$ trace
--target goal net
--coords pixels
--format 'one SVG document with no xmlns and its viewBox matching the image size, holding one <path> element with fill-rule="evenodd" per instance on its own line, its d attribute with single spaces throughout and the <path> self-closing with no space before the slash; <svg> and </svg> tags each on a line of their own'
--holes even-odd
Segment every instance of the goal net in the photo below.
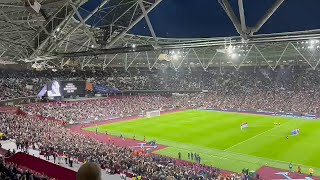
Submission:
<svg viewBox="0 0 320 180">
<path fill-rule="evenodd" d="M 145 117 L 149 118 L 157 116 L 160 116 L 160 110 L 155 110 L 151 111 L 146 111 L 145 113 Z"/>
</svg>

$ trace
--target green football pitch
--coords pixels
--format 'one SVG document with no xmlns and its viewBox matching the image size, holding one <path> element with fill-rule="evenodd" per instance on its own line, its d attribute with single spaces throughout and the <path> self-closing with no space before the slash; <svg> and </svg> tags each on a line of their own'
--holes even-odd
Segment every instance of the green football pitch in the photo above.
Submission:
<svg viewBox="0 0 320 180">
<path fill-rule="evenodd" d="M 123 135 L 124 137 L 131 138 L 135 135 L 137 139 L 142 140 L 145 135 L 147 141 L 154 140 L 159 144 L 169 146 L 166 148 L 155 152 L 155 153 L 176 158 L 181 151 L 182 159 L 188 160 L 187 153 L 191 152 L 200 154 L 201 158 L 201 163 L 236 172 L 240 172 L 244 168 L 248 168 L 251 170 L 256 170 L 265 165 L 283 169 L 288 169 L 288 164 L 293 162 L 294 166 L 300 165 L 305 170 L 313 167 L 316 175 L 320 175 L 320 144 L 318 140 L 320 139 L 320 121 L 258 115 L 223 112 L 218 112 L 199 110 L 186 111 L 162 115 L 157 117 L 149 118 L 145 118 L 103 125 L 98 127 L 98 131 L 102 133 L 108 132 L 110 134 L 117 136 Z M 300 128 L 301 134 L 297 136 L 290 136 L 291 131 L 296 128 Z M 249 127 L 243 130 L 239 129 L 242 122 L 247 122 Z M 92 131 L 96 131 L 96 127 L 90 127 L 85 130 Z M 280 123 L 280 125 L 274 125 L 274 123 Z"/>
</svg>

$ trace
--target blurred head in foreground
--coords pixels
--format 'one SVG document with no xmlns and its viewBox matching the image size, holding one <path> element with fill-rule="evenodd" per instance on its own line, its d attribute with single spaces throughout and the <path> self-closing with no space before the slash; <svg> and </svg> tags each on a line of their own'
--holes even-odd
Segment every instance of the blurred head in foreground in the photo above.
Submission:
<svg viewBox="0 0 320 180">
<path fill-rule="evenodd" d="M 79 169 L 77 173 L 77 180 L 101 180 L 101 169 L 99 165 L 95 163 L 90 162 L 86 162 L 88 163 L 83 164 Z"/>
</svg>

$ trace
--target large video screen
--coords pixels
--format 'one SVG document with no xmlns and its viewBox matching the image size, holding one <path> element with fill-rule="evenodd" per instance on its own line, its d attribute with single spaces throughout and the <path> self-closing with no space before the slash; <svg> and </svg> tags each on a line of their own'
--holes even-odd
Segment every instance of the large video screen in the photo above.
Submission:
<svg viewBox="0 0 320 180">
<path fill-rule="evenodd" d="M 56 81 L 51 81 L 53 82 L 48 82 L 47 85 L 47 96 L 50 97 L 57 97 L 61 96 L 61 91 L 60 82 Z"/>
<path fill-rule="evenodd" d="M 62 95 L 64 96 L 69 95 L 75 95 L 86 94 L 86 89 L 85 91 L 86 86 L 86 82 L 84 81 L 61 81 L 60 84 L 61 87 L 60 87 Z"/>
</svg>

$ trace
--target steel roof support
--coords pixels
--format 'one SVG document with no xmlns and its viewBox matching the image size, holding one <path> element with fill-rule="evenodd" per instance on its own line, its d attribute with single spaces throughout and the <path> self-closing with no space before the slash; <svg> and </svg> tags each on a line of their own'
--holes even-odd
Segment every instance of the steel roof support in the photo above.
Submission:
<svg viewBox="0 0 320 180">
<path fill-rule="evenodd" d="M 116 24 L 116 21 L 117 23 L 119 19 L 120 19 L 125 15 L 134 7 L 135 7 L 134 14 L 133 12 L 132 17 L 129 24 L 131 24 L 132 20 L 133 16 L 134 17 L 138 4 L 136 3 L 135 3 L 131 6 L 124 12 L 114 20 L 112 20 L 111 24 Z"/>
<path fill-rule="evenodd" d="M 246 36 L 247 28 L 245 18 L 243 3 L 243 0 L 238 0 L 239 11 L 241 24 L 242 32 L 245 33 Z"/>
<path fill-rule="evenodd" d="M 84 28 L 84 31 L 87 36 L 90 37 L 90 38 L 96 48 L 98 45 L 95 39 L 89 30 L 84 20 L 77 9 L 77 7 L 73 4 L 74 3 L 70 0 L 69 1 L 70 4 L 73 9 L 73 10 L 79 19 Z"/>
<path fill-rule="evenodd" d="M 268 61 L 258 48 L 254 43 L 253 45 L 258 52 L 268 65 L 273 71 L 274 69 L 274 67 L 270 65 L 270 63 Z"/>
<path fill-rule="evenodd" d="M 113 5 L 109 6 L 106 8 L 101 9 L 100 11 L 105 12 L 107 13 L 103 16 L 104 17 L 99 18 L 99 20 L 92 25 L 95 27 L 103 20 L 105 20 L 105 18 L 113 12 L 120 4 L 121 7 L 121 5 L 130 3 L 132 2 L 129 2 L 123 3 L 124 0 L 123 0 L 117 5 Z M 106 9 L 110 9 L 106 11 L 103 10 Z M 135 2 L 134 4 L 136 4 Z"/>
<path fill-rule="evenodd" d="M 207 70 L 206 69 L 198 55 L 194 49 L 193 47 L 192 49 L 193 51 L 196 56 L 196 57 L 200 64 L 203 69 L 203 70 Z"/>
<path fill-rule="evenodd" d="M 139 5 L 142 11 L 146 21 L 151 34 L 155 41 L 157 42 L 158 40 L 152 25 L 148 15 L 145 8 L 143 4 L 143 0 L 138 0 Z"/>
<path fill-rule="evenodd" d="M 155 54 L 156 59 L 154 63 L 152 65 L 150 69 L 150 72 L 159 60 L 158 56 L 159 58 L 159 54 L 157 55 L 155 51 L 151 51 Z"/>
<path fill-rule="evenodd" d="M 125 36 L 125 34 L 135 26 L 144 16 L 143 14 L 141 15 L 134 21 L 123 31 L 119 34 L 112 40 L 111 41 L 109 44 L 107 44 L 106 48 L 110 48 L 111 47 L 120 39 Z M 146 14 L 147 14 L 157 6 L 162 0 L 156 0 L 156 1 L 150 8 L 146 10 Z"/>
<path fill-rule="evenodd" d="M 238 33 L 242 36 L 243 34 L 242 30 L 241 32 L 241 27 L 240 23 L 233 10 L 231 6 L 228 1 L 229 0 L 219 0 L 219 2 L 222 7 L 232 22 L 236 29 Z"/>
<path fill-rule="evenodd" d="M 55 34 L 58 28 L 60 28 L 62 32 L 62 28 L 61 27 L 66 23 L 70 21 L 72 17 L 75 13 L 74 11 L 73 11 L 69 13 L 67 17 L 62 21 L 61 21 L 59 25 L 55 27 L 55 29 L 51 32 L 49 36 L 47 36 L 45 40 L 43 40 L 39 46 L 37 48 L 32 54 L 30 57 L 34 57 L 37 53 L 40 50 L 45 46 L 50 38 L 54 37 Z M 55 16 L 49 19 L 49 22 L 53 20 L 54 18 L 63 7 L 55 14 Z M 40 30 L 35 37 L 41 32 Z M 46 56 L 49 53 L 45 53 Z M 64 5 L 67 6 L 67 3 Z"/>
<path fill-rule="evenodd" d="M 278 0 L 271 6 L 273 7 L 269 8 L 265 15 L 261 18 L 255 26 L 256 27 L 251 28 L 251 32 L 250 33 L 251 35 L 256 32 L 260 30 L 260 29 L 265 23 L 273 14 L 280 6 L 284 1 L 285 0 Z"/>
<path fill-rule="evenodd" d="M 146 55 L 146 59 L 148 64 L 148 68 L 150 72 L 151 70 L 151 64 L 149 60 L 149 56 L 147 51 L 145 53 Z"/>
<path fill-rule="evenodd" d="M 89 19 L 102 7 L 111 0 L 105 0 L 97 7 L 91 12 L 90 13 L 87 17 L 83 19 L 85 23 L 88 19 Z M 71 30 L 56 43 L 56 44 L 60 44 L 62 42 L 69 36 L 73 33 L 84 24 L 80 23 L 77 23 L 79 24 L 76 26 Z M 51 52 L 55 49 L 53 48 L 51 48 L 50 47 L 49 52 Z"/>
<path fill-rule="evenodd" d="M 207 70 L 210 65 L 210 63 L 211 65 L 213 61 L 218 53 L 218 52 L 217 50 L 211 59 L 208 63 L 205 69 Z"/>
<path fill-rule="evenodd" d="M 119 55 L 117 54 L 115 54 L 108 62 L 107 64 L 105 63 L 107 59 L 107 56 L 105 55 L 103 67 L 103 69 L 104 71 L 106 67 Z"/>
<path fill-rule="evenodd" d="M 249 50 L 248 50 L 245 56 L 238 66 L 236 67 L 235 67 L 237 71 L 238 71 L 246 59 L 247 59 L 248 55 L 251 51 L 253 47 L 253 46 L 252 44 Z M 231 62 L 232 62 L 232 61 L 231 60 Z"/>
<path fill-rule="evenodd" d="M 138 52 L 131 62 L 127 65 L 126 64 L 125 70 L 127 71 L 128 69 L 133 63 L 140 54 L 140 52 Z M 127 64 L 127 62 L 125 63 Z"/>
<path fill-rule="evenodd" d="M 19 32 L 17 32 L 20 36 L 28 45 L 31 49 L 35 50 L 31 44 L 25 37 L 25 36 L 18 31 Z M 11 20 L 1 9 L 0 12 L 2 15 L 3 16 L 5 16 L 3 17 L 7 20 L 5 21 L 11 22 Z M 12 26 L 13 28 L 13 25 Z"/>
<path fill-rule="evenodd" d="M 308 63 L 310 67 L 314 70 L 316 69 L 316 66 L 313 66 L 310 62 L 299 50 L 300 49 L 296 49 L 298 48 L 292 43 L 290 42 L 288 43 L 294 47 L 294 48 L 303 59 Z"/>
<path fill-rule="evenodd" d="M 186 60 L 187 56 L 189 56 L 189 54 L 191 50 L 192 49 L 189 49 L 179 64 L 177 68 L 179 69 L 182 65 L 185 60 Z"/>
</svg>

